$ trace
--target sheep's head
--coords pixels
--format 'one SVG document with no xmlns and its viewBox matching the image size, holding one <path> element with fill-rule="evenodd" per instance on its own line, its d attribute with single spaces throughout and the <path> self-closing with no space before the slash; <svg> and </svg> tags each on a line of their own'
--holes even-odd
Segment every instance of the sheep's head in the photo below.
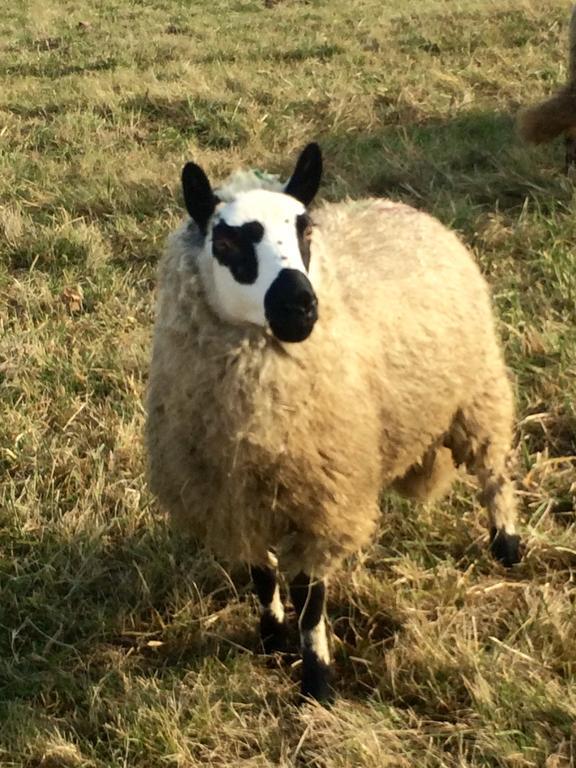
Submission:
<svg viewBox="0 0 576 768">
<path fill-rule="evenodd" d="M 187 163 L 182 172 L 183 191 L 187 210 L 203 237 L 203 245 L 199 261 L 208 296 L 214 310 L 224 319 L 233 323 L 250 323 L 269 328 L 280 341 L 301 342 L 310 335 L 318 316 L 317 299 L 308 275 L 310 258 L 311 221 L 306 210 L 318 190 L 322 171 L 321 151 L 317 144 L 309 144 L 301 153 L 292 176 L 281 192 L 258 189 L 240 192 L 227 202 L 219 200 L 203 170 L 195 163 Z"/>
</svg>

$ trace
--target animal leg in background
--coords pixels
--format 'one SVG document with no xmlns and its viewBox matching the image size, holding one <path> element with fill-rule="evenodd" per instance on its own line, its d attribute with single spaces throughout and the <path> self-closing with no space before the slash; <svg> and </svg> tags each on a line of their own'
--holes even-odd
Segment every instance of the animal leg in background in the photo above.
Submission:
<svg viewBox="0 0 576 768">
<path fill-rule="evenodd" d="M 301 682 L 301 695 L 321 701 L 329 701 L 332 697 L 330 682 L 331 675 L 330 654 L 325 614 L 325 584 L 323 580 L 313 579 L 301 571 L 290 584 L 290 593 L 298 618 L 303 666 Z"/>
<path fill-rule="evenodd" d="M 576 167 L 576 129 L 571 129 L 567 134 L 565 138 L 565 173 L 568 174 L 572 172 Z"/>
</svg>

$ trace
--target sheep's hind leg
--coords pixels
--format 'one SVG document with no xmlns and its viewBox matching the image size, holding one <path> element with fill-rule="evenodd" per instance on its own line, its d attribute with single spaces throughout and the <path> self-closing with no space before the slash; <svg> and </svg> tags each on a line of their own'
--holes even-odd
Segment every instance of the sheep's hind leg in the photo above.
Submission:
<svg viewBox="0 0 576 768">
<path fill-rule="evenodd" d="M 260 602 L 260 637 L 264 652 L 268 654 L 285 651 L 287 643 L 287 627 L 284 608 L 280 595 L 276 568 L 272 566 L 252 566 L 250 570 L 254 588 Z"/>
<path fill-rule="evenodd" d="M 515 531 L 516 507 L 513 486 L 505 468 L 500 472 L 486 468 L 476 471 L 482 488 L 482 494 L 481 499 L 488 512 L 490 520 L 490 548 L 494 558 L 501 562 L 505 567 L 509 567 L 521 561 L 520 542 L 520 537 Z"/>
<path fill-rule="evenodd" d="M 576 169 L 576 132 L 573 128 L 565 137 L 565 174 L 568 175 Z"/>
<path fill-rule="evenodd" d="M 488 512 L 490 528 L 490 545 L 493 556 L 505 566 L 510 567 L 521 560 L 520 538 L 515 529 L 516 513 L 516 498 L 509 472 L 510 441 L 511 435 L 506 421 L 503 425 L 498 419 L 499 412 L 498 407 L 499 399 L 495 394 L 493 399 L 486 398 L 486 404 L 495 404 L 491 409 L 488 405 L 484 414 L 481 409 L 474 409 L 466 415 L 459 413 L 452 426 L 446 444 L 451 448 L 456 464 L 465 463 L 469 471 L 477 477 L 481 490 L 481 502 Z"/>
<path fill-rule="evenodd" d="M 315 580 L 301 571 L 290 584 L 291 597 L 298 616 L 303 667 L 301 683 L 301 693 L 303 697 L 325 702 L 332 700 L 330 655 L 325 614 L 325 583 L 321 580 Z"/>
</svg>

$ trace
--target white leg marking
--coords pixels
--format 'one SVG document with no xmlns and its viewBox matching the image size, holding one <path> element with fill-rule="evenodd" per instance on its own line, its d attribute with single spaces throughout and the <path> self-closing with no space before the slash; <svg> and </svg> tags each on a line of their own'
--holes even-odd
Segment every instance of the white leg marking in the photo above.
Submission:
<svg viewBox="0 0 576 768">
<path fill-rule="evenodd" d="M 276 584 L 272 600 L 269 604 L 260 606 L 261 614 L 269 613 L 280 623 L 284 622 L 285 614 L 284 607 L 281 599 L 278 585 Z"/>
<path fill-rule="evenodd" d="M 330 655 L 325 617 L 323 616 L 320 621 L 313 629 L 302 632 L 302 644 L 303 648 L 313 651 L 319 660 L 327 665 L 330 665 Z"/>
<path fill-rule="evenodd" d="M 272 551 L 268 550 L 267 552 L 268 562 L 269 566 L 275 570 L 278 566 L 278 559 L 277 557 Z"/>
</svg>

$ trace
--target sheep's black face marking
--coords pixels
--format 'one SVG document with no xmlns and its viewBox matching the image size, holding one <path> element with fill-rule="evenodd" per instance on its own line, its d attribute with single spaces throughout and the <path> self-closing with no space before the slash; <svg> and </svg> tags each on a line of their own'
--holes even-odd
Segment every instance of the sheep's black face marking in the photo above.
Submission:
<svg viewBox="0 0 576 768">
<path fill-rule="evenodd" d="M 228 268 L 236 281 L 242 284 L 254 284 L 258 277 L 258 261 L 255 246 L 263 239 L 264 231 L 263 225 L 256 221 L 248 222 L 240 226 L 231 226 L 222 221 L 214 226 L 212 234 L 212 252 L 219 264 Z"/>
<path fill-rule="evenodd" d="M 310 247 L 312 232 L 312 222 L 310 218 L 307 214 L 301 214 L 296 217 L 296 226 L 298 238 L 298 243 L 303 263 L 307 271 L 309 270 L 310 258 L 311 256 Z"/>
<path fill-rule="evenodd" d="M 202 279 L 206 281 L 207 296 L 212 307 L 222 319 L 237 324 L 247 323 L 270 328 L 278 339 L 286 341 L 301 341 L 309 335 L 317 317 L 316 298 L 308 277 L 303 255 L 306 259 L 309 225 L 304 206 L 290 195 L 261 189 L 252 189 L 237 194 L 230 199 L 219 204 L 210 220 L 207 233 L 199 258 Z"/>
<path fill-rule="evenodd" d="M 317 299 L 311 284 L 304 273 L 295 269 L 282 269 L 267 291 L 264 299 L 265 315 L 273 333 L 280 341 L 289 342 L 297 342 L 304 341 L 310 334 L 318 318 Z"/>
</svg>

